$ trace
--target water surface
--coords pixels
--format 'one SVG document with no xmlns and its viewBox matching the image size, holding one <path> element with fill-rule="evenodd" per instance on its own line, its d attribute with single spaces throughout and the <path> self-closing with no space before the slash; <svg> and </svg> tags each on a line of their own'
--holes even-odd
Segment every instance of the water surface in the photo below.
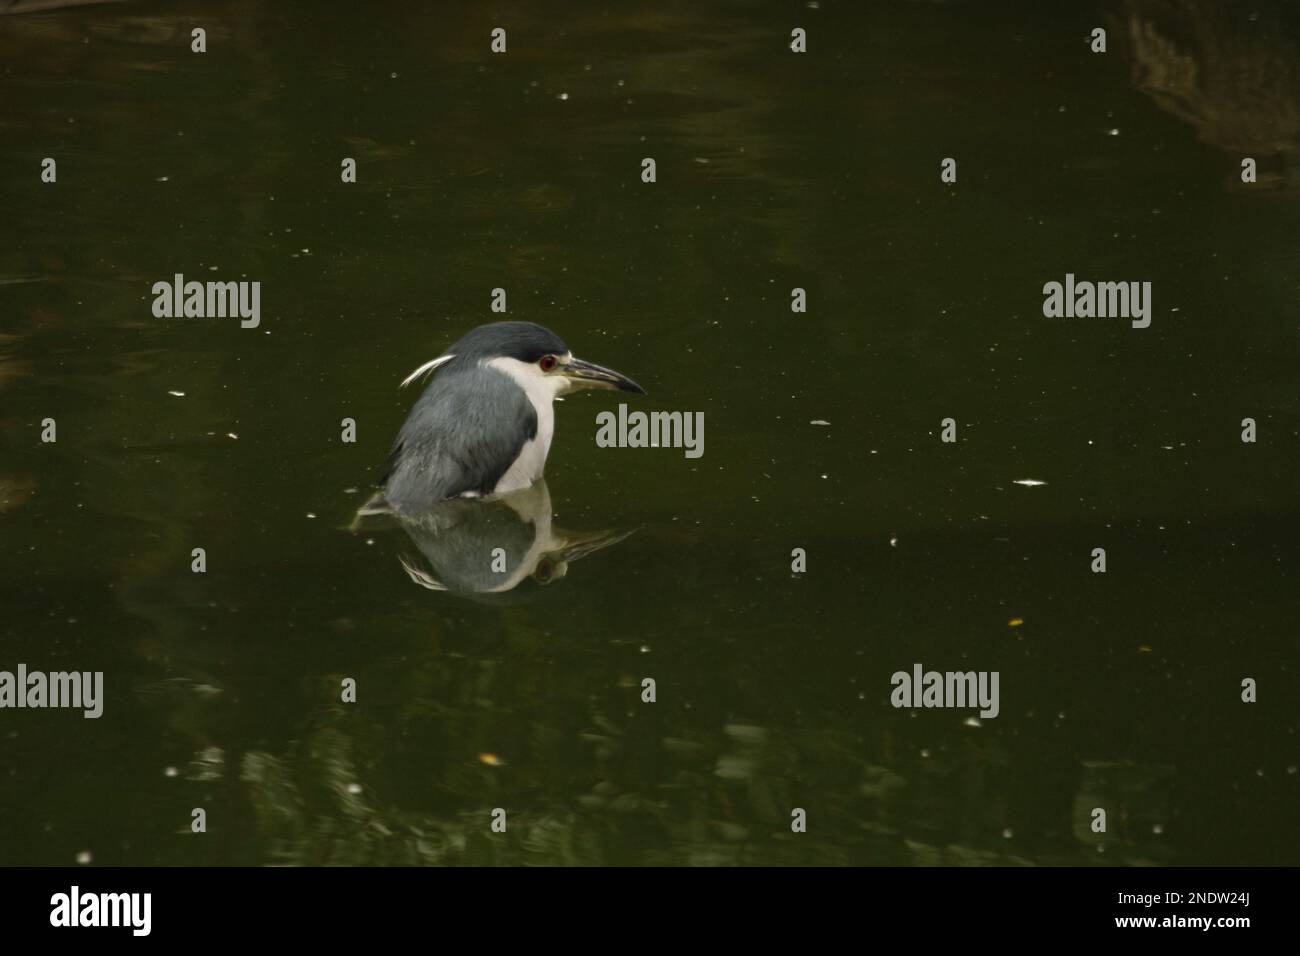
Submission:
<svg viewBox="0 0 1300 956">
<path fill-rule="evenodd" d="M 108 700 L 97 722 L 68 711 L 0 711 L 0 863 L 187 863 L 1031 864 L 1300 863 L 1297 710 L 1297 149 L 1300 121 L 1300 20 L 1285 5 L 885 3 L 626 5 L 275 4 L 111 3 L 0 17 L 0 449 L 0 668 L 103 670 Z M 583 394 L 563 403 L 546 479 L 555 528 L 610 539 L 489 599 L 422 587 L 402 564 L 423 552 L 400 526 L 348 529 L 415 394 L 397 382 L 480 321 L 495 287 L 508 289 L 509 317 L 547 324 L 582 356 L 628 373 L 650 392 L 635 407 L 705 413 L 707 451 L 596 448 L 595 416 L 627 396 Z M 1001 714 L 972 726 L 969 711 L 892 709 L 890 675 L 914 665 L 1000 672 Z M 1066 276 L 1153 282 L 1154 322 L 1142 331 L 1119 319 L 1043 319 L 1041 288 Z M 150 286 L 174 276 L 262 282 L 262 321 L 153 318 Z M 787 51 L 792 26 L 810 31 L 806 56 Z M 43 156 L 58 158 L 58 185 L 38 182 Z M 488 33 L 506 27 L 510 52 L 490 55 Z M 939 183 L 939 160 L 957 158 L 958 184 Z M 1108 808 L 1107 834 L 1089 831 L 1091 808 Z M 1109 30 L 1107 54 L 1087 50 L 1096 25 Z M 340 183 L 342 157 L 358 159 L 358 183 Z M 1260 182 L 1239 182 L 1246 155 L 1258 158 Z M 1239 701 L 1244 676 L 1259 681 L 1258 704 Z M 207 29 L 208 53 L 188 51 L 193 27 Z M 807 289 L 809 312 L 790 313 L 793 287 Z M 1257 419 L 1259 442 L 1240 442 L 1242 418 Z M 791 549 L 807 549 L 808 572 L 791 574 Z M 1089 572 L 1093 548 L 1107 549 L 1107 574 Z M 207 810 L 207 834 L 190 833 L 192 808 Z M 938 440 L 945 417 L 959 423 L 956 445 Z M 657 183 L 639 181 L 644 156 L 657 159 Z M 58 443 L 39 442 L 44 418 L 57 419 Z M 488 830 L 496 807 L 508 810 L 507 834 Z M 807 833 L 790 832 L 791 809 L 807 810 Z M 357 443 L 340 442 L 342 418 L 357 421 Z"/>
</svg>

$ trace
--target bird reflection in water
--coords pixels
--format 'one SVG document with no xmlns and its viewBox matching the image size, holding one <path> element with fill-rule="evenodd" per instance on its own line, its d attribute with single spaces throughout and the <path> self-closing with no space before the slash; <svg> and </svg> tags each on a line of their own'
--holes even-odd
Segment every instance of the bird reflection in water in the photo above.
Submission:
<svg viewBox="0 0 1300 956">
<path fill-rule="evenodd" d="M 575 532 L 555 527 L 549 490 L 543 478 L 524 490 L 484 499 L 448 499 L 417 510 L 374 510 L 373 501 L 359 510 L 350 530 L 357 531 L 396 525 L 403 529 L 419 553 L 402 553 L 398 559 L 412 581 L 424 588 L 488 600 L 511 592 L 528 581 L 524 594 L 563 578 L 572 562 L 624 540 L 632 531 Z"/>
</svg>

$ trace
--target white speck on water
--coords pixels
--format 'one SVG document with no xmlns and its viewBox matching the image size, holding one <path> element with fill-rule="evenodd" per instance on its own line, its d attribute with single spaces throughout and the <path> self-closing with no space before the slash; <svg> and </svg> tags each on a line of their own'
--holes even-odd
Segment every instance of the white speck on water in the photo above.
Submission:
<svg viewBox="0 0 1300 956">
<path fill-rule="evenodd" d="M 168 176 L 161 176 L 155 178 L 155 182 L 159 182 L 161 183 L 170 181 Z"/>
<path fill-rule="evenodd" d="M 1018 485 L 1029 487 L 1034 487 L 1046 485 L 1046 482 L 1033 479 L 1021 479 L 1019 480 L 1015 480 L 1011 483 Z"/>
<path fill-rule="evenodd" d="M 237 440 L 239 436 L 235 433 L 231 432 L 227 433 L 227 437 L 234 440 Z"/>
<path fill-rule="evenodd" d="M 815 420 L 811 420 L 809 424 L 816 426 L 829 426 L 831 422 L 824 420 L 817 419 Z"/>
<path fill-rule="evenodd" d="M 78 852 L 75 859 L 77 863 L 83 865 L 91 864 L 93 857 L 89 850 Z"/>
<path fill-rule="evenodd" d="M 363 789 L 361 785 L 357 783 L 349 783 L 346 788 L 348 793 L 353 795 L 361 793 Z"/>
<path fill-rule="evenodd" d="M 174 397 L 185 397 L 185 392 L 177 390 L 168 390 L 167 394 Z"/>
<path fill-rule="evenodd" d="M 318 516 L 314 513 L 309 512 L 305 514 L 308 519 L 314 519 Z"/>
<path fill-rule="evenodd" d="M 164 769 L 164 776 L 169 778 L 173 778 L 178 776 L 179 770 L 175 767 L 170 766 Z"/>
<path fill-rule="evenodd" d="M 558 94 L 557 98 L 562 101 L 566 101 L 569 99 L 569 95 L 567 92 L 563 92 Z"/>
</svg>

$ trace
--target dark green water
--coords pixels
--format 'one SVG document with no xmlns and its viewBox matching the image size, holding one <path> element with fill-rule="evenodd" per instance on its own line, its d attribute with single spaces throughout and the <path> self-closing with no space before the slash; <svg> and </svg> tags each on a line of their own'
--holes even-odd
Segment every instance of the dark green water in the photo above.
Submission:
<svg viewBox="0 0 1300 956">
<path fill-rule="evenodd" d="M 1297 707 L 1300 184 L 1300 16 L 1275 3 L 820 3 L 426 5 L 121 3 L 0 17 L 0 667 L 104 672 L 101 719 L 66 710 L 0 710 L 0 864 L 348 863 L 883 864 L 1300 863 Z M 634 408 L 704 412 L 706 451 L 596 448 L 595 415 L 621 398 L 593 392 L 563 402 L 546 477 L 557 528 L 634 533 L 491 600 L 417 587 L 400 561 L 418 552 L 401 528 L 347 531 L 415 394 L 397 382 L 490 314 L 491 289 L 507 289 L 510 317 L 547 324 L 580 355 L 627 372 L 650 392 Z M 920 662 L 928 669 L 999 671 L 1001 714 L 969 726 L 972 711 L 892 708 L 890 675 Z M 261 281 L 261 323 L 153 317 L 151 284 L 173 277 Z M 1153 320 L 1042 317 L 1044 282 L 1079 279 L 1152 282 Z M 1108 53 L 1088 52 L 1092 27 L 1109 29 Z M 492 27 L 508 29 L 508 53 L 488 53 Z M 787 50 L 793 26 L 808 29 L 808 54 Z M 1258 159 L 1259 182 L 1240 183 L 1241 157 Z M 957 158 L 958 183 L 939 182 L 941 158 Z M 791 313 L 791 288 L 807 289 L 808 313 Z M 358 159 L 358 182 L 339 182 L 345 156 Z M 209 52 L 190 53 L 190 29 L 202 26 Z M 57 159 L 57 184 L 39 181 L 45 156 Z M 1107 833 L 1089 830 L 1092 808 L 1107 809 Z M 644 156 L 657 159 L 657 183 L 640 182 Z M 490 832 L 492 808 L 507 810 L 507 833 Z M 807 573 L 790 572 L 794 547 L 807 549 Z M 1258 681 L 1258 703 L 1241 702 L 1243 678 Z M 342 418 L 357 420 L 357 442 L 340 442 Z M 939 441 L 945 417 L 959 423 L 956 444 Z M 791 833 L 792 809 L 807 810 L 807 833 Z M 1244 417 L 1257 420 L 1258 442 L 1240 441 Z M 207 573 L 191 573 L 193 548 L 206 549 Z M 207 833 L 191 833 L 192 809 L 206 810 Z"/>
</svg>

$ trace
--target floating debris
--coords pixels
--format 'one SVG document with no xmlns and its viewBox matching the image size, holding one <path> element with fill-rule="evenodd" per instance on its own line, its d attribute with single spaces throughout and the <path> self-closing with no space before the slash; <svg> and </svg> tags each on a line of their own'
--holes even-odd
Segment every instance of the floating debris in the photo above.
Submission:
<svg viewBox="0 0 1300 956">
<path fill-rule="evenodd" d="M 1018 480 L 1014 480 L 1013 484 L 1029 487 L 1034 487 L 1046 485 L 1046 482 L 1033 479 L 1022 479 Z"/>
<path fill-rule="evenodd" d="M 1008 622 L 1008 626 L 1013 627 L 1018 627 L 1024 624 L 1024 619 L 1017 617 L 1009 620 Z"/>
<path fill-rule="evenodd" d="M 182 391 L 174 390 L 170 390 L 166 393 L 170 396 L 177 397 L 185 397 L 186 393 Z"/>
<path fill-rule="evenodd" d="M 504 765 L 504 761 L 495 754 L 491 753 L 479 753 L 476 758 L 485 765 L 496 767 Z"/>
</svg>

